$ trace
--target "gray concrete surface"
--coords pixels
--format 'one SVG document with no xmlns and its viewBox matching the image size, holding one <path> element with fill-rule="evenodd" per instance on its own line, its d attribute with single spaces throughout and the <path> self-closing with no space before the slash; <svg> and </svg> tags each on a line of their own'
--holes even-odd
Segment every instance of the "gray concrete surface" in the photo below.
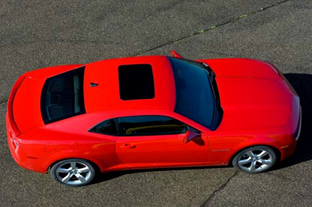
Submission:
<svg viewBox="0 0 312 207">
<path fill-rule="evenodd" d="M 308 0 L 272 0 L 182 1 L 167 0 L 151 1 L 104 1 L 70 0 L 58 1 L 2 0 L 0 4 L 0 119 L 0 206 L 180 206 L 312 206 L 312 170 L 311 131 L 310 126 L 312 114 L 312 65 L 310 60 L 312 55 L 312 2 Z M 79 188 L 69 188 L 57 184 L 47 175 L 30 172 L 17 166 L 9 153 L 6 140 L 5 123 L 6 102 L 11 88 L 17 78 L 26 71 L 47 66 L 76 63 L 85 63 L 107 58 L 151 54 L 168 55 L 170 49 L 175 49 L 185 57 L 194 58 L 244 57 L 261 59 L 273 63 L 284 73 L 300 95 L 304 114 L 302 132 L 296 153 L 289 159 L 281 163 L 272 171 L 257 175 L 249 175 L 238 173 L 231 167 L 123 172 L 104 174 L 95 184 Z"/>
</svg>

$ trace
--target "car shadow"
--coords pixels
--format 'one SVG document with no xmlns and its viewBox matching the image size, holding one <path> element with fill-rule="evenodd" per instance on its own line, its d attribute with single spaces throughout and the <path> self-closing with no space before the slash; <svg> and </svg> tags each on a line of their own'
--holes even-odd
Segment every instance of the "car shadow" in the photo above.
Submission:
<svg viewBox="0 0 312 207">
<path fill-rule="evenodd" d="M 312 75 L 306 74 L 300 74 L 291 73 L 287 74 L 284 74 L 285 76 L 291 84 L 298 94 L 300 98 L 302 109 L 302 125 L 301 132 L 298 143 L 294 154 L 289 158 L 284 161 L 279 163 L 276 167 L 276 169 L 288 167 L 299 163 L 311 160 L 312 158 L 311 148 L 312 144 L 312 124 L 311 126 L 312 120 Z"/>
<path fill-rule="evenodd" d="M 302 125 L 301 134 L 294 154 L 283 162 L 278 163 L 275 169 L 279 169 L 284 168 L 304 162 L 312 159 L 312 154 L 311 150 L 312 144 L 312 126 L 309 124 L 312 123 L 312 75 L 307 74 L 303 74 L 287 73 L 289 74 L 284 74 L 298 94 L 300 98 L 302 109 Z M 184 170 L 204 168 L 218 168 L 229 167 L 227 166 L 212 166 L 210 167 L 196 167 L 180 168 L 158 169 L 150 169 L 138 170 L 122 171 L 112 172 L 101 174 L 95 179 L 94 184 L 119 177 L 123 175 L 151 171 L 163 171 L 180 170 Z"/>
<path fill-rule="evenodd" d="M 120 171 L 116 171 L 104 173 L 98 173 L 94 180 L 90 185 L 96 184 L 99 183 L 113 179 L 126 175 L 134 174 L 138 173 L 151 172 L 159 172 L 163 171 L 166 172 L 180 170 L 178 171 L 184 170 L 201 169 L 210 168 L 208 169 L 213 169 L 218 168 L 216 169 L 225 168 L 229 168 L 229 166 L 203 166 L 197 167 L 199 166 L 194 166 L 192 167 L 180 167 L 164 168 L 160 168 L 142 169 L 128 170 Z"/>
</svg>

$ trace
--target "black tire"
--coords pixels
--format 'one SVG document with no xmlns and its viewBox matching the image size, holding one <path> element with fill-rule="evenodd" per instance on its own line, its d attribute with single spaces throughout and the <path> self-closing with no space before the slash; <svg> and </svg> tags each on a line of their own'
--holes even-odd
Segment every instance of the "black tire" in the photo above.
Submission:
<svg viewBox="0 0 312 207">
<path fill-rule="evenodd" d="M 246 173 L 254 174 L 256 173 L 260 173 L 268 170 L 272 168 L 275 164 L 277 159 L 277 155 L 275 151 L 271 148 L 267 146 L 254 146 L 245 149 L 236 154 L 232 161 L 233 166 L 237 169 Z"/>
<path fill-rule="evenodd" d="M 62 160 L 58 162 L 53 165 L 50 171 L 50 173 L 53 179 L 57 182 L 64 185 L 71 186 L 83 186 L 88 184 L 92 182 L 96 174 L 96 171 L 94 167 L 89 161 L 81 159 L 65 159 L 67 160 Z"/>
</svg>

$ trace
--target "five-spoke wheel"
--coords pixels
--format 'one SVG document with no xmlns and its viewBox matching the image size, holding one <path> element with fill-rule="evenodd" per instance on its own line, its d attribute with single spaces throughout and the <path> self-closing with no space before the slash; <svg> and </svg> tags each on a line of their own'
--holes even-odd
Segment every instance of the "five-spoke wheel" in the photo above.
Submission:
<svg viewBox="0 0 312 207">
<path fill-rule="evenodd" d="M 66 159 L 68 160 L 63 160 L 58 162 L 52 167 L 50 172 L 53 179 L 62 184 L 68 185 L 71 186 L 82 186 L 87 184 L 91 182 L 95 176 L 95 170 L 92 164 L 89 162 L 85 160 L 79 159 Z"/>
<path fill-rule="evenodd" d="M 272 148 L 265 146 L 254 146 L 241 151 L 234 158 L 232 162 L 233 166 L 238 169 L 245 172 L 250 173 L 257 173 L 262 172 L 268 170 L 275 164 L 276 160 L 276 153 Z"/>
</svg>

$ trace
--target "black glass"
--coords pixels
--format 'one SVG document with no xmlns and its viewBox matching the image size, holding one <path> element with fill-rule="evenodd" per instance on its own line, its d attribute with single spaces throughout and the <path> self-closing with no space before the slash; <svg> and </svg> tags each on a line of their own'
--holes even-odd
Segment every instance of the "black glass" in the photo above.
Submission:
<svg viewBox="0 0 312 207">
<path fill-rule="evenodd" d="M 93 132 L 94 132 L 102 134 L 114 135 L 118 135 L 118 132 L 116 122 L 114 119 L 111 119 L 104 121 L 97 125 L 88 131 Z"/>
<path fill-rule="evenodd" d="M 46 124 L 77 115 L 85 113 L 84 99 L 83 94 L 83 81 L 84 71 L 85 67 L 82 67 L 47 79 L 43 87 L 41 98 L 41 111 L 43 120 L 45 124 Z"/>
<path fill-rule="evenodd" d="M 123 65 L 119 66 L 118 70 L 119 74 L 120 98 L 123 100 L 146 99 L 151 99 L 155 97 L 154 82 L 152 69 L 151 65 L 147 64 L 138 64 L 134 65 Z"/>
<path fill-rule="evenodd" d="M 118 118 L 119 130 L 120 128 L 121 135 L 125 136 L 130 135 L 152 135 L 173 134 L 178 134 L 185 133 L 187 128 L 187 125 L 179 121 L 169 117 L 163 116 L 133 116 L 131 117 L 126 117 Z"/>
</svg>

